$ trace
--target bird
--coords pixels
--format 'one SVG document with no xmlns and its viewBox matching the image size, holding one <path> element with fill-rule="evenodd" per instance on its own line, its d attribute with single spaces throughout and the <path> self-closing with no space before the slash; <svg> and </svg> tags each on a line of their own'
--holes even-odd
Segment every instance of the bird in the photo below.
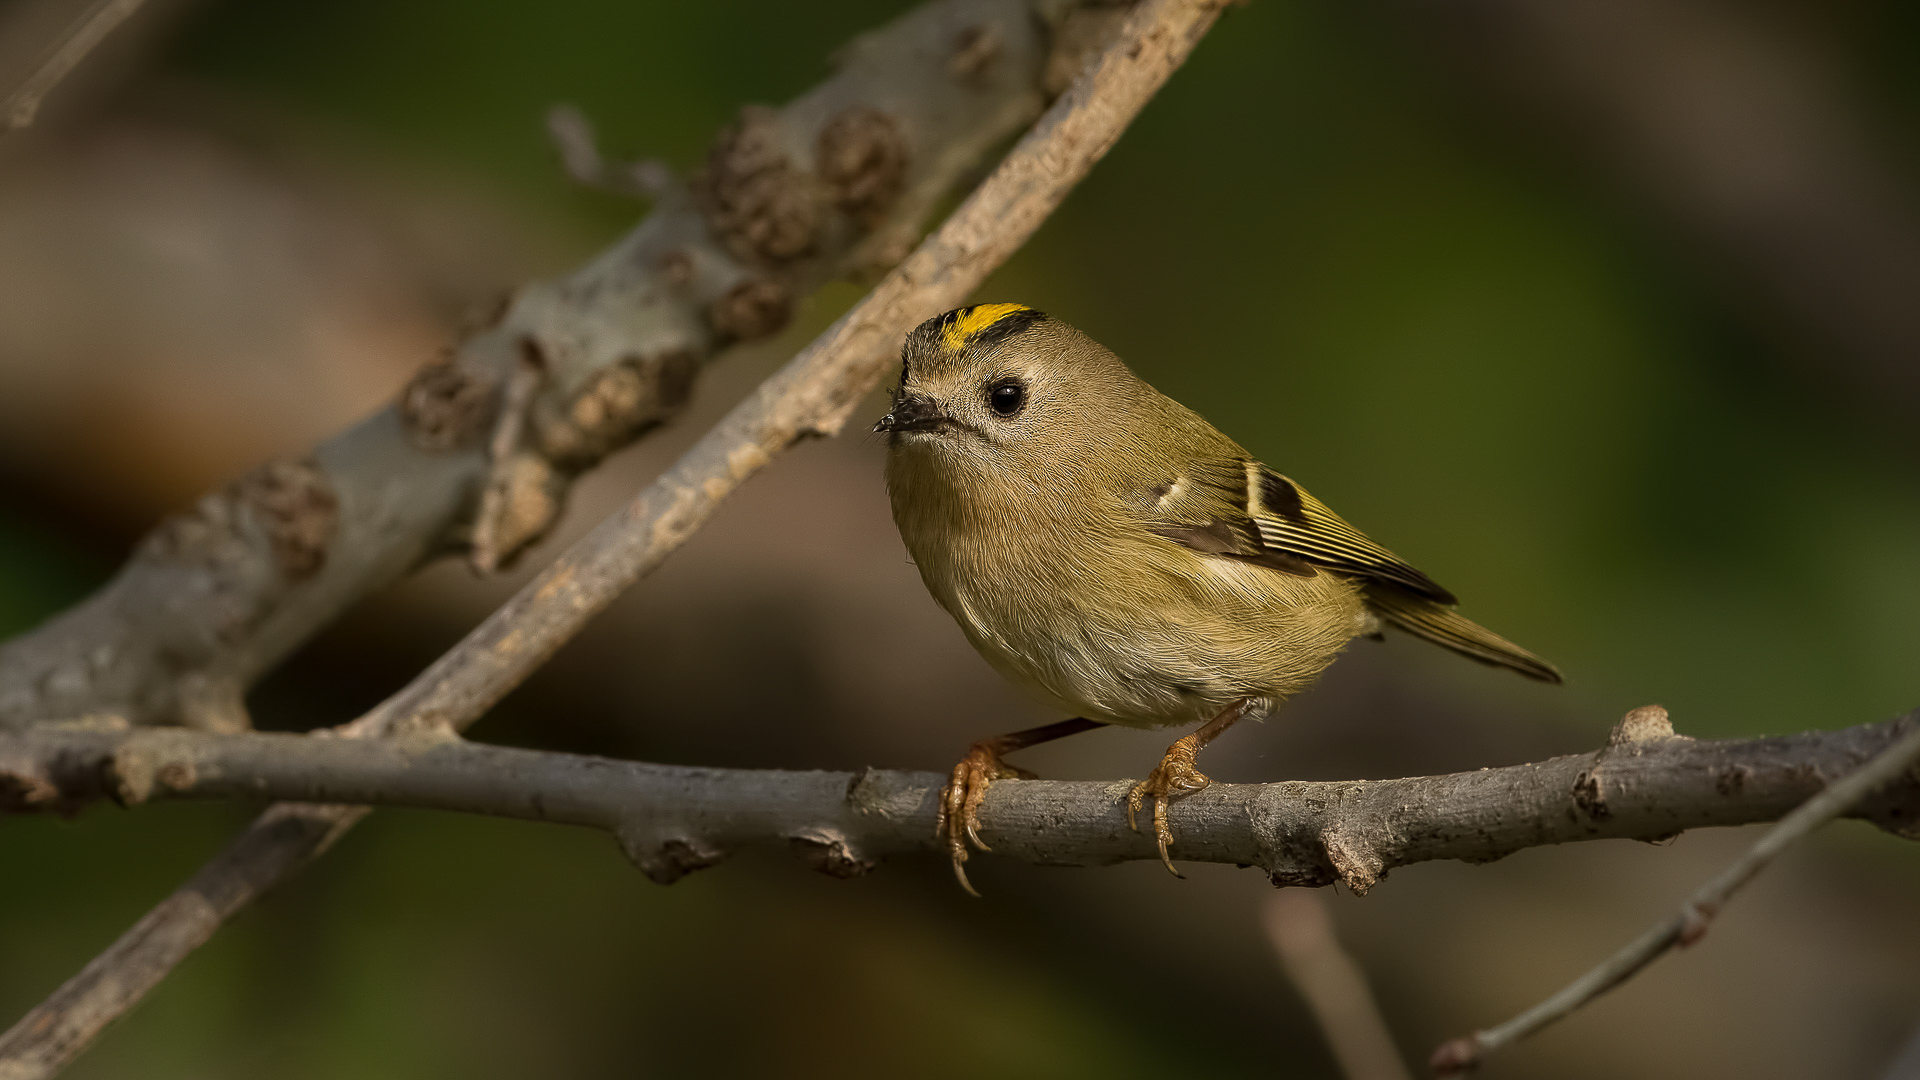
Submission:
<svg viewBox="0 0 1920 1080">
<path fill-rule="evenodd" d="M 1113 353 L 1068 324 L 1022 303 L 984 303 L 950 311 L 920 324 L 903 340 L 901 373 L 888 411 L 872 428 L 886 436 L 886 488 L 896 526 L 925 586 L 988 664 L 1008 680 L 1071 719 L 975 742 L 955 766 L 937 801 L 937 829 L 961 887 L 978 896 L 965 872 L 970 844 L 984 852 L 978 812 L 993 781 L 1035 776 L 1002 760 L 1016 750 L 1108 725 L 1142 728 L 1193 727 L 1127 795 L 1129 828 L 1149 799 L 1159 859 L 1177 877 L 1167 805 L 1211 783 L 1196 765 L 1197 752 L 1241 719 L 1264 716 L 1312 683 L 1352 639 L 1394 629 L 1549 684 L 1562 681 L 1554 665 L 1456 613 L 1454 594 L 1353 527 L 1291 478 L 1267 466 L 1196 413 L 1141 380 Z"/>
</svg>

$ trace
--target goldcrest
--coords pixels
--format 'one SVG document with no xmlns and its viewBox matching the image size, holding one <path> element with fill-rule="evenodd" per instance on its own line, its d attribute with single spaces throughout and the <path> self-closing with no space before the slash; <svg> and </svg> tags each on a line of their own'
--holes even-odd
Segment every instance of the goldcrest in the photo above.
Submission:
<svg viewBox="0 0 1920 1080">
<path fill-rule="evenodd" d="M 873 429 L 887 434 L 886 480 L 895 521 L 926 586 L 991 667 L 1071 720 L 976 743 L 956 767 L 940 801 L 940 829 L 963 887 L 969 840 L 980 849 L 978 811 L 992 780 L 1032 775 L 1001 760 L 1010 751 L 1105 724 L 1147 728 L 1196 725 L 1128 795 L 1128 824 L 1149 798 L 1160 857 L 1172 871 L 1167 804 L 1210 783 L 1193 764 L 1197 751 L 1240 718 L 1265 714 L 1313 682 L 1351 639 L 1394 628 L 1537 680 L 1561 681 L 1554 666 L 1454 612 L 1455 596 L 1344 521 L 1293 480 L 1265 466 L 1208 422 L 1135 376 L 1116 355 L 1064 323 L 1018 303 L 965 307 L 929 320 L 907 335 L 893 408 Z"/>
</svg>

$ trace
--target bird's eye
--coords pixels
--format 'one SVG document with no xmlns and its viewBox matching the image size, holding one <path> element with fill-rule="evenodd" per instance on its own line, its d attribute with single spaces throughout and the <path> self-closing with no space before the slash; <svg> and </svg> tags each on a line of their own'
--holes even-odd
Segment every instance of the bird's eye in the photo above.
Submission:
<svg viewBox="0 0 1920 1080">
<path fill-rule="evenodd" d="M 994 412 L 1003 417 L 1011 417 L 1020 411 L 1026 401 L 1026 387 L 1016 380 L 1008 380 L 993 384 L 988 391 L 988 403 Z"/>
</svg>

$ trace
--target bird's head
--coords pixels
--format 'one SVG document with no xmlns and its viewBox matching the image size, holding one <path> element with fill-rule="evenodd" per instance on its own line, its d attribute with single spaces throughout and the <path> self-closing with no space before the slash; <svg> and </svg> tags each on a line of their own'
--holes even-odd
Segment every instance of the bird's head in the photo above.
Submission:
<svg viewBox="0 0 1920 1080">
<path fill-rule="evenodd" d="M 890 410 L 873 428 L 888 435 L 892 449 L 925 448 L 950 458 L 986 459 L 1009 465 L 1025 464 L 1036 455 L 1054 455 L 1101 440 L 1100 429 L 1113 427 L 1137 393 L 1138 382 L 1116 357 L 1067 325 L 1023 304 L 995 303 L 957 309 L 923 323 L 907 336 L 902 352 L 902 373 Z"/>
</svg>

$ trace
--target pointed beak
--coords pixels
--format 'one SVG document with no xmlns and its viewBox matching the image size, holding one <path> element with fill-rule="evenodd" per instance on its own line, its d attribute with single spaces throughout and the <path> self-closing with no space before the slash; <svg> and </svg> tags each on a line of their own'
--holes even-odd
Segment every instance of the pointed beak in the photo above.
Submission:
<svg viewBox="0 0 1920 1080">
<path fill-rule="evenodd" d="M 912 396 L 897 399 L 891 411 L 877 422 L 872 430 L 876 432 L 909 432 L 932 431 L 951 423 L 950 419 L 940 412 L 930 399 Z"/>
</svg>

